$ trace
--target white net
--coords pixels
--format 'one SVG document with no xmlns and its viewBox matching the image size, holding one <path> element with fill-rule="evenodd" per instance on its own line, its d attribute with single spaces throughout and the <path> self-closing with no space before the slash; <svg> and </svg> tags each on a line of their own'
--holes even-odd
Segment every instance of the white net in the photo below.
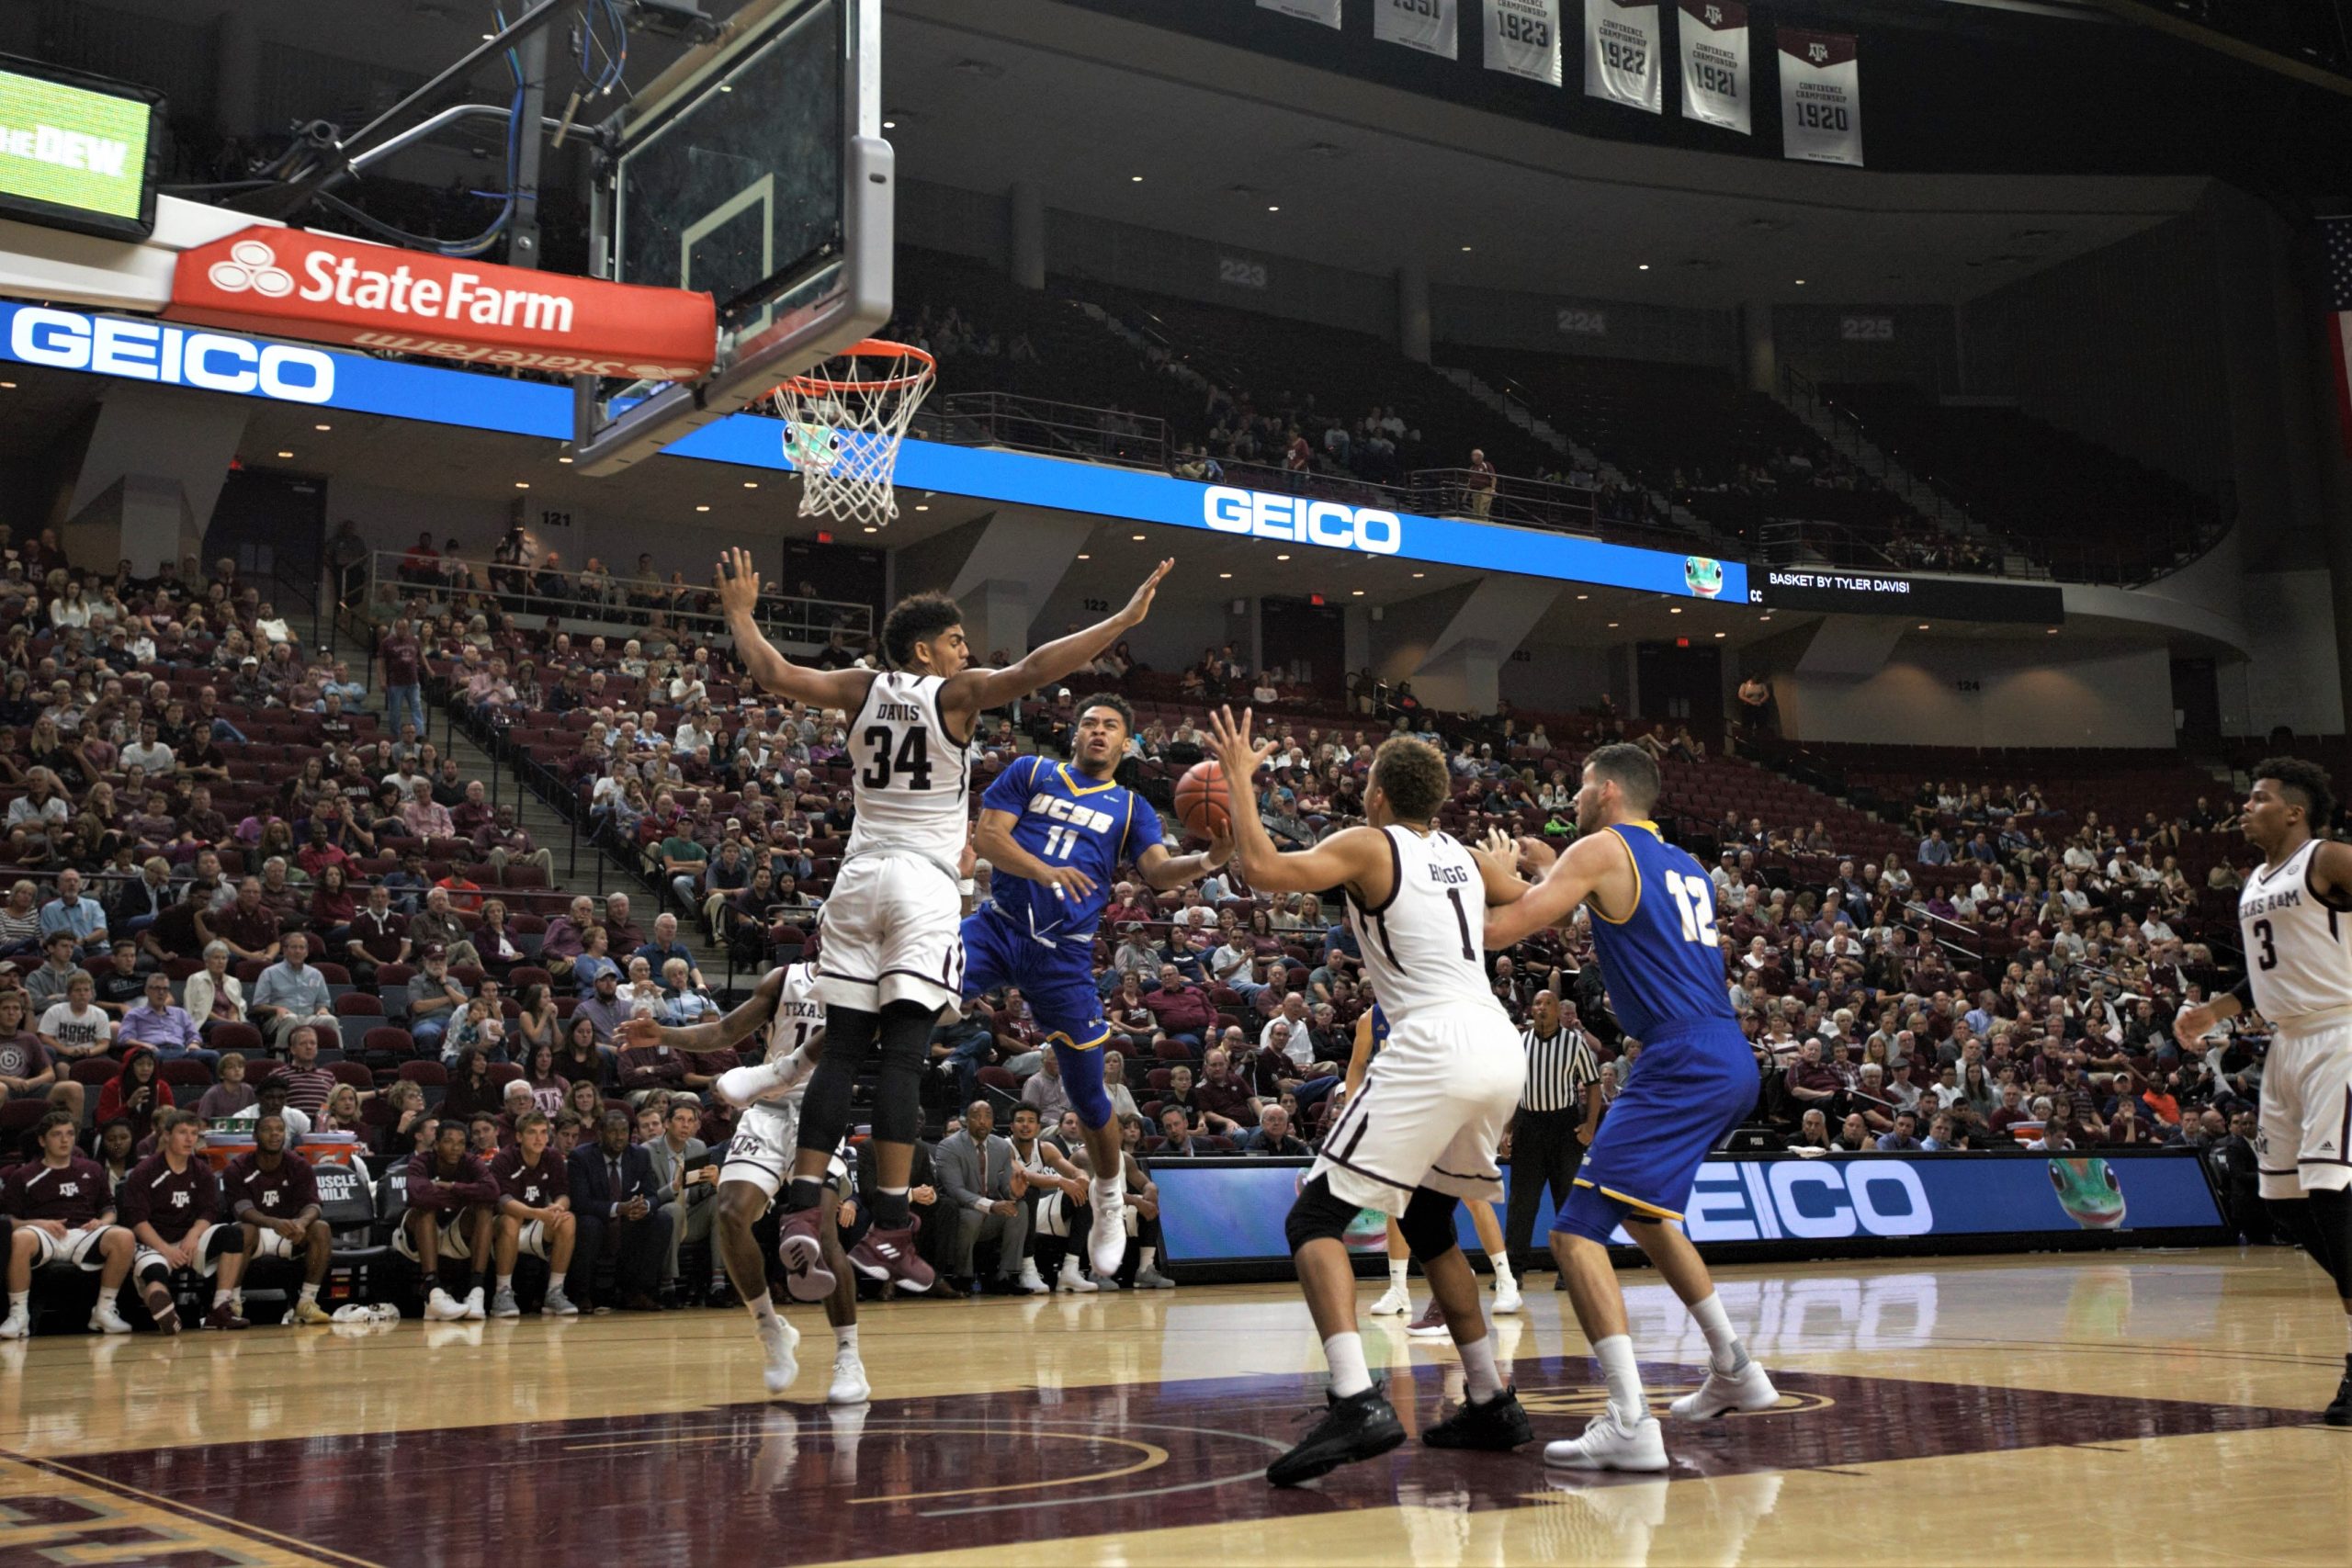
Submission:
<svg viewBox="0 0 2352 1568">
<path fill-rule="evenodd" d="M 908 427 L 933 383 L 936 368 L 930 354 L 908 345 L 871 340 L 780 385 L 770 396 L 775 412 L 784 421 L 783 453 L 803 479 L 798 513 L 878 527 L 899 516 L 892 478 Z"/>
</svg>

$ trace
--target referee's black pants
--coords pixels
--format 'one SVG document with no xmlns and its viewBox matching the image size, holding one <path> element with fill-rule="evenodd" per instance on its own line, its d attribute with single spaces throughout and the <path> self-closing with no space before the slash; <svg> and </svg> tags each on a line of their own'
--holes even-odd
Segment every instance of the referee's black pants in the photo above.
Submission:
<svg viewBox="0 0 2352 1568">
<path fill-rule="evenodd" d="M 1521 1267 L 1530 1258 L 1533 1229 L 1545 1187 L 1549 1187 L 1555 1210 L 1565 1204 L 1583 1158 L 1584 1147 L 1576 1135 L 1581 1113 L 1574 1109 L 1546 1111 L 1521 1111 L 1513 1122 L 1510 1190 L 1505 1231 L 1506 1249 Z"/>
</svg>

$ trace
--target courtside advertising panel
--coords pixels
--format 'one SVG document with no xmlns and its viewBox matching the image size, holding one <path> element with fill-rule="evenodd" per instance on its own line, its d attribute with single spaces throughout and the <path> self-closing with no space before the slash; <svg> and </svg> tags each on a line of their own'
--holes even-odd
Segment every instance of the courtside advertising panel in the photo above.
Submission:
<svg viewBox="0 0 2352 1568">
<path fill-rule="evenodd" d="M 1793 1155 L 1720 1156 L 1702 1166 L 1684 1215 L 1686 1234 L 1711 1249 L 1758 1258 L 1971 1250 L 2023 1251 L 2081 1244 L 2188 1245 L 2221 1243 L 2222 1218 L 2200 1158 L 2186 1150 L 2109 1150 L 2052 1158 L 2027 1153 L 1872 1154 L 1810 1158 Z M 1162 1193 L 1163 1252 L 1170 1261 L 1187 1264 L 1277 1264 L 1289 1267 L 1283 1223 L 1309 1162 L 1244 1158 L 1153 1163 L 1151 1172 Z M 1348 1235 L 1351 1247 L 1366 1258 L 1385 1250 L 1385 1225 L 1363 1216 Z M 1478 1249 L 1465 1208 L 1457 1214 L 1457 1232 L 1465 1250 Z M 1612 1243 L 1633 1246 L 1621 1227 Z"/>
</svg>

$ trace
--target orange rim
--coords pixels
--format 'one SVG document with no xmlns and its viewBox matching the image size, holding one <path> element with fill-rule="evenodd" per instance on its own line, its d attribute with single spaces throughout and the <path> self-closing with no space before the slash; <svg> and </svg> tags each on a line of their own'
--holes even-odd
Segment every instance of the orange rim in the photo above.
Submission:
<svg viewBox="0 0 2352 1568">
<path fill-rule="evenodd" d="M 823 397 L 847 391 L 867 393 L 902 390 L 930 383 L 935 378 L 935 360 L 930 353 L 916 346 L 886 340 L 866 339 L 828 358 L 866 358 L 912 361 L 918 367 L 911 373 L 877 379 L 837 380 L 804 373 L 781 382 L 766 395 L 772 397 L 787 389 L 805 397 Z"/>
</svg>

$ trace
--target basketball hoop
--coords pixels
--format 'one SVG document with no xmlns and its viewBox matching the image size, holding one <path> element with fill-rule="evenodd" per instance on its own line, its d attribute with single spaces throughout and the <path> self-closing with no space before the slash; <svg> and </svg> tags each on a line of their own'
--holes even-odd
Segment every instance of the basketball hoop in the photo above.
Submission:
<svg viewBox="0 0 2352 1568">
<path fill-rule="evenodd" d="M 912 418 L 935 380 L 935 359 L 922 348 L 870 338 L 784 382 L 768 395 L 774 410 L 784 422 L 783 453 L 803 479 L 799 515 L 823 515 L 876 528 L 899 516 L 892 481 L 900 447 Z"/>
</svg>

